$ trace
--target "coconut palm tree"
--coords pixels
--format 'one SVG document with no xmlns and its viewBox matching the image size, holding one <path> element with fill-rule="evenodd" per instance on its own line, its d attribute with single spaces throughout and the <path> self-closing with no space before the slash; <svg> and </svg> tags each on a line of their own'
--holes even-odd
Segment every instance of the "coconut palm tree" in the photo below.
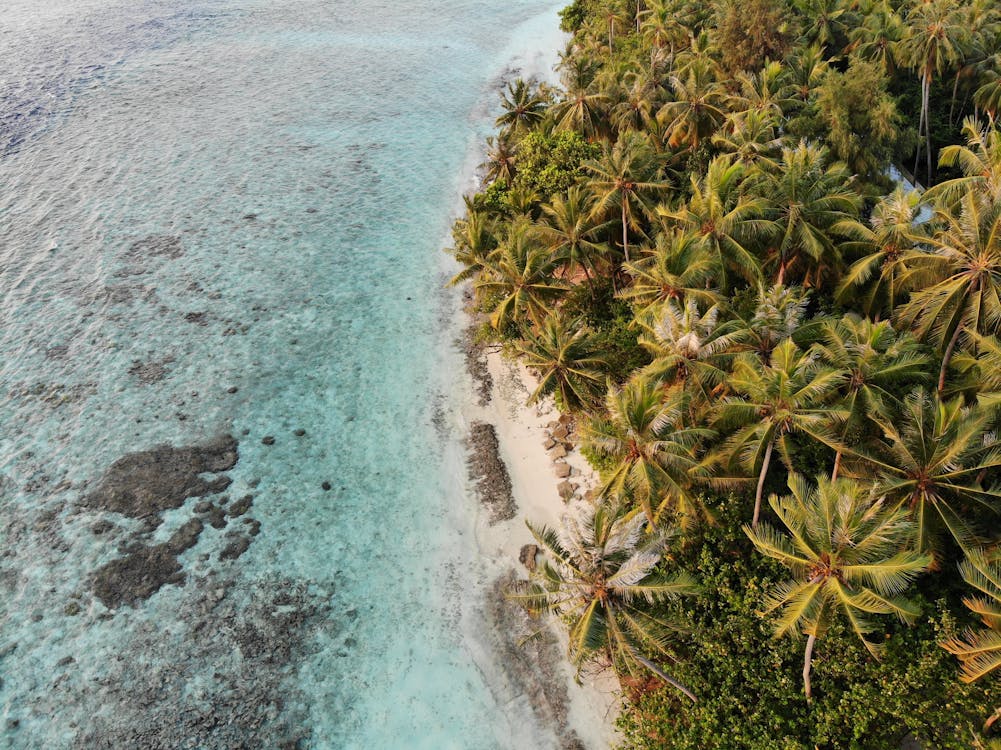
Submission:
<svg viewBox="0 0 1001 750">
<path fill-rule="evenodd" d="M 527 319 L 538 325 L 543 323 L 556 300 L 563 296 L 569 287 L 553 275 L 555 263 L 550 252 L 534 241 L 527 221 L 521 220 L 511 226 L 508 235 L 490 256 L 474 285 L 481 298 L 497 301 L 491 316 L 491 325 L 498 330 Z"/>
<path fill-rule="evenodd" d="M 979 631 L 968 630 L 960 637 L 952 637 L 941 644 L 944 648 L 959 658 L 963 666 L 960 677 L 962 682 L 970 683 L 979 679 L 1001 667 L 1001 555 L 997 549 L 991 552 L 983 549 L 969 551 L 966 558 L 958 567 L 964 580 L 979 592 L 979 596 L 964 598 L 964 604 L 978 615 L 987 627 Z"/>
<path fill-rule="evenodd" d="M 873 497 L 868 486 L 848 479 L 829 480 L 821 475 L 811 488 L 802 476 L 791 474 L 788 483 L 792 495 L 784 497 L 770 496 L 770 505 L 789 533 L 788 537 L 767 524 L 743 529 L 760 553 L 779 561 L 792 571 L 793 578 L 778 585 L 766 601 L 765 614 L 780 612 L 775 629 L 776 638 L 798 630 L 807 635 L 803 673 L 805 694 L 809 701 L 812 696 L 810 675 L 815 642 L 824 635 L 834 618 L 841 613 L 872 655 L 879 656 L 881 644 L 866 637 L 882 629 L 871 618 L 875 615 L 893 615 L 910 624 L 919 613 L 918 606 L 900 596 L 920 573 L 928 568 L 931 558 L 904 547 L 914 531 L 906 513 Z"/>
<path fill-rule="evenodd" d="M 654 50 L 669 49 L 673 55 L 674 50 L 682 48 L 688 43 L 690 24 L 685 23 L 686 19 L 683 4 L 672 0 L 648 0 L 646 9 L 641 15 L 640 31 L 644 39 Z"/>
<path fill-rule="evenodd" d="M 786 339 L 775 347 L 767 365 L 756 356 L 745 354 L 738 356 L 728 383 L 736 395 L 725 397 L 716 408 L 715 428 L 722 430 L 737 428 L 722 445 L 722 458 L 730 465 L 737 464 L 758 475 L 752 525 L 758 525 L 765 481 L 774 449 L 778 448 L 782 460 L 788 470 L 793 471 L 793 447 L 790 437 L 799 432 L 835 449 L 839 448 L 838 435 L 830 426 L 847 419 L 847 411 L 839 406 L 828 404 L 846 379 L 845 374 L 819 367 L 814 356 L 801 351 L 792 340 Z"/>
<path fill-rule="evenodd" d="M 877 323 L 849 314 L 840 319 L 824 321 L 820 328 L 820 340 L 810 349 L 823 366 L 845 376 L 839 391 L 839 400 L 846 413 L 845 421 L 837 427 L 841 445 L 856 442 L 878 424 L 874 417 L 890 420 L 894 417 L 899 389 L 922 379 L 931 360 L 909 333 L 898 334 L 887 321 Z M 842 450 L 837 450 L 831 478 L 837 478 L 842 458 Z"/>
<path fill-rule="evenodd" d="M 730 154 L 736 161 L 747 168 L 756 167 L 765 171 L 778 168 L 777 157 L 781 150 L 781 140 L 778 136 L 778 120 L 771 112 L 765 111 L 751 110 L 743 113 L 732 113 L 728 115 L 723 126 L 712 138 L 712 144 L 724 154 Z"/>
<path fill-rule="evenodd" d="M 784 81 L 785 75 L 783 64 L 777 61 L 769 61 L 756 73 L 741 72 L 736 75 L 736 82 L 739 86 L 739 92 L 730 97 L 728 104 L 730 110 L 734 113 L 746 114 L 751 112 L 766 113 L 780 118 L 787 102 L 786 93 L 788 89 Z"/>
<path fill-rule="evenodd" d="M 994 431 L 996 419 L 993 411 L 979 406 L 965 407 L 960 397 L 944 402 L 935 394 L 917 388 L 905 396 L 900 413 L 887 418 L 875 413 L 871 417 L 879 426 L 884 436 L 871 447 L 850 447 L 846 452 L 864 460 L 853 472 L 870 478 L 876 469 L 876 491 L 890 502 L 909 511 L 916 524 L 916 546 L 921 552 L 939 553 L 939 538 L 944 529 L 962 550 L 969 551 L 976 541 L 970 510 L 995 515 L 1001 508 L 1001 489 L 983 485 L 985 475 L 1001 467 L 1001 443 Z"/>
<path fill-rule="evenodd" d="M 495 121 L 495 125 L 502 130 L 501 138 L 512 138 L 516 141 L 520 136 L 526 133 L 543 120 L 547 107 L 546 99 L 541 95 L 536 85 L 519 77 L 514 81 L 508 83 L 506 92 L 502 93 L 501 98 L 504 111 Z"/>
<path fill-rule="evenodd" d="M 769 200 L 774 241 L 772 262 L 776 265 L 776 282 L 783 285 L 787 275 L 800 275 L 805 285 L 820 286 L 828 275 L 840 268 L 841 258 L 835 232 L 847 233 L 847 227 L 856 223 L 861 202 L 859 195 L 849 187 L 850 174 L 842 163 L 828 163 L 826 149 L 802 141 L 796 148 L 784 148 L 781 163 L 775 172 L 761 172 L 755 191 Z"/>
<path fill-rule="evenodd" d="M 605 389 L 607 361 L 599 355 L 592 334 L 578 322 L 566 323 L 557 315 L 550 315 L 537 332 L 528 332 L 525 338 L 514 343 L 514 349 L 522 358 L 523 363 L 538 374 L 539 384 L 529 398 L 529 403 L 535 403 L 547 395 L 556 394 L 559 406 L 568 410 L 575 411 L 598 404 Z"/>
<path fill-rule="evenodd" d="M 550 111 L 557 131 L 574 130 L 589 138 L 598 136 L 605 128 L 605 117 L 610 101 L 608 96 L 591 81 L 576 80 L 572 85 L 567 87 L 565 98 L 551 106 Z"/>
<path fill-rule="evenodd" d="M 695 298 L 687 298 L 684 302 L 669 299 L 635 320 L 641 331 L 637 341 L 653 356 L 653 362 L 644 369 L 645 374 L 668 385 L 681 385 L 697 396 L 701 402 L 708 402 L 712 391 L 726 378 L 732 356 L 729 352 L 733 342 L 719 323 L 720 308 L 714 305 L 702 313 Z"/>
<path fill-rule="evenodd" d="M 896 50 L 905 33 L 904 23 L 900 16 L 887 0 L 869 0 L 860 9 L 861 22 L 849 31 L 850 51 L 859 58 L 879 62 L 890 77 L 896 72 Z"/>
<path fill-rule="evenodd" d="M 726 156 L 712 159 L 704 177 L 691 176 L 691 199 L 676 210 L 661 206 L 656 210 L 668 225 L 701 237 L 707 254 L 715 258 L 719 272 L 719 286 L 724 292 L 730 289 L 726 275 L 733 273 L 748 281 L 757 281 L 761 279 L 760 267 L 748 243 L 761 238 L 771 227 L 769 222 L 760 218 L 769 205 L 763 198 L 748 197 L 741 192 L 740 187 L 746 171 L 743 165 Z"/>
<path fill-rule="evenodd" d="M 496 240 L 493 234 L 493 223 L 486 212 L 475 209 L 470 202 L 467 202 L 465 217 L 456 222 L 453 231 L 454 248 L 451 254 L 466 267 L 449 281 L 449 286 L 454 286 L 477 276 L 489 262 L 489 257 L 496 247 Z"/>
<path fill-rule="evenodd" d="M 995 126 L 985 126 L 974 118 L 964 120 L 962 132 L 967 144 L 954 144 L 944 147 L 940 154 L 940 165 L 947 167 L 959 166 L 964 176 L 941 182 L 926 191 L 925 197 L 928 202 L 937 202 L 940 206 L 957 207 L 967 191 L 972 190 L 977 200 L 989 203 L 1001 203 L 1001 135 Z"/>
<path fill-rule="evenodd" d="M 696 702 L 696 695 L 654 663 L 653 659 L 677 659 L 671 647 L 672 633 L 685 629 L 679 617 L 660 612 L 654 616 L 645 604 L 665 604 L 699 592 L 692 575 L 680 570 L 665 572 L 665 546 L 677 532 L 665 526 L 653 533 L 645 533 L 643 517 L 627 514 L 621 505 L 604 502 L 596 504 L 578 503 L 557 528 L 528 526 L 547 559 L 535 569 L 530 580 L 517 583 L 508 596 L 531 612 L 554 613 L 569 629 L 569 659 L 579 670 L 588 662 L 604 659 L 633 673 L 646 668 Z"/>
<path fill-rule="evenodd" d="M 487 137 L 487 158 L 481 168 L 486 170 L 485 176 L 487 183 L 502 182 L 511 185 L 517 172 L 516 164 L 515 147 L 509 139 L 502 137 L 491 137 Z"/>
<path fill-rule="evenodd" d="M 613 464 L 600 490 L 601 496 L 629 500 L 639 505 L 652 525 L 665 510 L 671 507 L 686 525 L 695 520 L 702 511 L 699 501 L 691 492 L 691 486 L 701 466 L 696 451 L 700 442 L 714 435 L 710 430 L 684 426 L 683 419 L 688 407 L 688 396 L 678 388 L 666 392 L 656 381 L 644 376 L 634 376 L 623 386 L 609 388 L 605 403 L 606 415 L 593 418 L 584 428 L 583 443 L 592 451 L 611 460 Z"/>
<path fill-rule="evenodd" d="M 596 241 L 602 225 L 594 220 L 594 197 L 584 186 L 574 185 L 568 189 L 566 196 L 554 195 L 551 202 L 542 206 L 542 217 L 536 225 L 539 239 L 549 248 L 554 260 L 565 267 L 571 274 L 580 269 L 589 281 L 598 264 L 608 253 L 607 245 Z"/>
<path fill-rule="evenodd" d="M 629 229 L 642 234 L 642 220 L 652 213 L 655 197 L 671 187 L 659 177 L 660 167 L 659 161 L 647 136 L 633 130 L 621 135 L 614 147 L 605 149 L 601 159 L 585 162 L 584 166 L 591 176 L 587 183 L 595 198 L 594 215 L 618 214 L 621 223 L 623 255 L 626 261 L 630 261 L 629 244 Z"/>
<path fill-rule="evenodd" d="M 913 2 L 905 18 L 905 37 L 899 42 L 898 55 L 905 64 L 916 71 L 921 83 L 921 105 L 918 128 L 918 145 L 915 156 L 914 172 L 917 176 L 923 134 L 926 147 L 927 167 L 926 177 L 931 178 L 932 170 L 932 147 L 929 112 L 931 83 L 939 75 L 962 59 L 964 45 L 969 31 L 966 27 L 955 3 L 950 0 L 927 0 L 927 2 Z"/>
<path fill-rule="evenodd" d="M 844 29 L 855 25 L 855 20 L 845 6 L 844 0 L 793 0 L 795 6 L 799 12 L 801 17 L 806 20 L 806 25 L 803 29 L 804 41 L 808 44 L 815 44 L 824 50 L 841 35 Z"/>
<path fill-rule="evenodd" d="M 621 133 L 628 130 L 647 131 L 655 119 L 655 113 L 662 91 L 656 80 L 647 73 L 631 71 L 624 75 L 618 101 L 610 107 L 610 120 L 616 132 Z"/>
<path fill-rule="evenodd" d="M 619 296 L 632 302 L 639 318 L 652 307 L 669 300 L 682 300 L 691 299 L 703 304 L 712 305 L 720 301 L 720 295 L 708 285 L 718 274 L 715 259 L 707 252 L 701 236 L 682 230 L 658 232 L 654 248 L 644 255 L 624 265 L 623 270 L 633 279 L 629 285 L 619 292 Z"/>
<path fill-rule="evenodd" d="M 942 349 L 942 361 L 938 381 L 939 392 L 944 391 L 948 367 L 957 346 L 971 343 L 973 334 L 989 335 L 996 332 L 1001 320 L 1001 201 L 988 203 L 981 198 L 976 188 L 971 186 L 954 209 L 939 209 L 935 216 L 941 227 L 926 241 L 932 252 L 909 255 L 906 282 L 916 289 L 900 311 L 900 322 L 913 327 L 919 337 L 933 342 Z"/>
<path fill-rule="evenodd" d="M 657 115 L 658 119 L 664 124 L 670 147 L 687 146 L 694 149 L 704 140 L 712 135 L 723 122 L 727 113 L 725 89 L 718 79 L 716 66 L 712 61 L 698 58 L 692 61 L 683 73 L 672 75 L 669 80 L 674 98 L 662 106 Z"/>
<path fill-rule="evenodd" d="M 881 199 L 871 214 L 868 227 L 856 221 L 852 221 L 845 225 L 836 225 L 837 230 L 852 240 L 844 244 L 844 250 L 862 255 L 849 268 L 839 283 L 836 292 L 838 301 L 859 303 L 865 313 L 877 319 L 892 315 L 905 290 L 901 281 L 915 256 L 925 252 L 921 243 L 927 239 L 925 224 L 916 224 L 920 209 L 920 194 L 898 187 L 892 194 Z"/>
<path fill-rule="evenodd" d="M 759 287 L 758 299 L 752 316 L 746 320 L 736 316 L 732 322 L 732 350 L 739 352 L 751 352 L 764 363 L 769 362 L 773 351 L 778 344 L 790 338 L 803 329 L 809 298 L 808 292 L 800 287 L 786 287 L 782 285 L 774 285 L 770 287 Z"/>
</svg>

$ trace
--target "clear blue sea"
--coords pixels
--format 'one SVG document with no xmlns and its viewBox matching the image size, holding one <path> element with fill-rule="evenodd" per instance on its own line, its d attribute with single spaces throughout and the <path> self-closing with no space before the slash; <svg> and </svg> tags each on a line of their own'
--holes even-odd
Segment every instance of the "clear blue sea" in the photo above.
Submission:
<svg viewBox="0 0 1001 750">
<path fill-rule="evenodd" d="M 462 748 L 549 747 L 553 741 L 525 704 L 499 688 L 480 603 L 487 580 L 473 538 L 477 502 L 468 495 L 458 411 L 469 385 L 456 349 L 458 297 L 442 290 L 450 271 L 441 250 L 495 109 L 500 78 L 510 66 L 546 67 L 560 41 L 552 0 L 6 0 L 0 23 L 0 748 Z M 164 512 L 159 526 L 84 502 L 116 459 L 160 445 L 198 446 L 227 433 L 240 441 L 227 498 L 253 496 L 251 509 L 216 528 L 206 522 L 196 544 L 177 556 L 184 576 L 134 604 L 108 607 L 94 593 L 95 572 L 139 546 L 160 544 L 197 515 L 198 496 Z M 218 557 L 235 536 L 251 542 L 237 560 Z"/>
</svg>

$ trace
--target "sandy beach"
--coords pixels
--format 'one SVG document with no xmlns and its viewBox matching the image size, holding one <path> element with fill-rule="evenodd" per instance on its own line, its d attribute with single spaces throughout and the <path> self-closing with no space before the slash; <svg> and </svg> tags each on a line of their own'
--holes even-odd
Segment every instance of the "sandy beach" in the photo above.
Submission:
<svg viewBox="0 0 1001 750">
<path fill-rule="evenodd" d="M 477 525 L 477 543 L 501 582 L 529 575 L 521 557 L 524 546 L 535 542 L 526 524 L 555 526 L 567 509 L 567 501 L 579 498 L 598 481 L 596 474 L 574 445 L 573 428 L 548 399 L 534 406 L 525 404 L 536 383 L 527 368 L 492 351 L 473 349 L 467 355 L 474 392 L 463 415 L 472 434 L 492 434 L 496 440 L 473 440 L 470 449 L 470 475 L 482 503 Z M 503 585 L 494 585 L 490 605 L 502 648 L 508 653 L 514 689 L 527 693 L 539 720 L 555 725 L 560 748 L 610 748 L 617 740 L 614 724 L 619 704 L 619 684 L 611 670 L 581 674 L 579 684 L 574 669 L 566 659 L 566 634 L 555 620 L 531 620 L 519 608 L 503 600 Z M 523 638 L 540 629 L 544 635 L 521 644 Z M 507 493 L 510 502 L 499 499 Z"/>
</svg>

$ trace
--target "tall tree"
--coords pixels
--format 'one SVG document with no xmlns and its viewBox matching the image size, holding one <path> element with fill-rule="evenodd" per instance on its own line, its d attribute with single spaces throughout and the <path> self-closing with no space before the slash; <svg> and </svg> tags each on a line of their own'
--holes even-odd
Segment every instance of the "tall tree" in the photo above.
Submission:
<svg viewBox="0 0 1001 750">
<path fill-rule="evenodd" d="M 961 680 L 969 684 L 1001 668 L 1001 554 L 996 550 L 992 552 L 982 549 L 970 551 L 959 567 L 963 579 L 978 592 L 978 596 L 964 598 L 965 605 L 980 617 L 986 628 L 978 631 L 969 630 L 961 637 L 952 637 L 942 644 L 945 649 L 959 658 L 962 664 Z"/>
<path fill-rule="evenodd" d="M 688 396 L 678 388 L 666 393 L 655 380 L 641 376 L 634 376 L 621 388 L 610 388 L 606 398 L 606 415 L 593 418 L 584 429 L 584 444 L 596 453 L 611 460 L 614 464 L 605 476 L 601 491 L 602 496 L 628 500 L 639 505 L 652 525 L 665 510 L 670 508 L 687 524 L 695 520 L 703 511 L 691 488 L 701 465 L 695 452 L 701 442 L 714 434 L 709 430 L 684 426 L 683 420 L 688 408 Z"/>
<path fill-rule="evenodd" d="M 537 568 L 529 581 L 517 583 L 508 596 L 530 611 L 553 613 L 569 628 L 569 659 L 579 670 L 588 662 L 605 657 L 610 663 L 634 673 L 646 668 L 682 692 L 694 703 L 697 696 L 652 661 L 658 658 L 677 659 L 671 647 L 672 634 L 684 629 L 680 617 L 665 614 L 653 615 L 643 604 L 666 604 L 699 592 L 692 575 L 680 570 L 666 571 L 665 544 L 677 533 L 666 526 L 652 534 L 644 533 L 642 516 L 629 516 L 621 505 L 602 503 L 594 505 L 580 503 L 556 529 L 528 527 L 548 558 Z"/>
<path fill-rule="evenodd" d="M 847 413 L 843 408 L 827 405 L 846 378 L 845 374 L 818 367 L 814 357 L 799 350 L 795 343 L 787 339 L 776 346 L 767 365 L 755 356 L 745 354 L 737 358 L 729 384 L 736 395 L 724 398 L 717 408 L 715 425 L 720 431 L 736 426 L 736 430 L 724 443 L 722 449 L 724 459 L 730 464 L 738 464 L 758 474 L 752 525 L 758 524 L 765 481 L 774 449 L 778 448 L 782 461 L 789 470 L 793 469 L 793 445 L 790 438 L 796 433 L 805 434 L 823 444 L 838 448 L 838 437 L 830 425 L 845 420 Z"/>
<path fill-rule="evenodd" d="M 629 300 L 634 306 L 639 318 L 646 311 L 668 300 L 694 300 L 711 306 L 720 300 L 720 294 L 710 286 L 710 281 L 718 276 L 716 259 L 708 253 L 701 236 L 684 230 L 662 231 L 657 234 L 655 246 L 642 256 L 624 265 L 623 269 L 631 277 L 631 283 L 619 293 L 620 297 Z"/>
<path fill-rule="evenodd" d="M 618 213 L 621 224 L 623 254 L 626 261 L 630 261 L 629 244 L 629 229 L 642 235 L 642 224 L 652 212 L 656 197 L 671 186 L 661 178 L 659 160 L 648 138 L 642 134 L 632 131 L 621 135 L 613 148 L 606 150 L 601 158 L 584 164 L 591 176 L 587 184 L 595 196 L 595 214 L 612 215 Z"/>
<path fill-rule="evenodd" d="M 502 137 L 518 139 L 522 135 L 526 133 L 543 120 L 547 106 L 547 101 L 539 92 L 538 87 L 519 77 L 514 81 L 508 83 L 506 92 L 502 93 L 501 98 L 504 111 L 496 120 L 495 125 L 502 130 Z"/>
<path fill-rule="evenodd" d="M 529 403 L 533 403 L 548 395 L 556 394 L 559 407 L 571 411 L 575 411 L 596 405 L 600 400 L 605 386 L 607 362 L 599 353 L 592 334 L 577 323 L 568 324 L 556 315 L 550 315 L 536 332 L 528 332 L 525 338 L 513 344 L 515 351 L 522 356 L 524 364 L 537 372 L 540 383 L 530 396 Z"/>
<path fill-rule="evenodd" d="M 866 637 L 881 628 L 870 618 L 874 615 L 894 615 L 904 622 L 912 622 L 920 612 L 916 605 L 900 596 L 931 561 L 929 557 L 905 548 L 913 527 L 905 513 L 874 498 L 866 485 L 851 480 L 818 478 L 816 487 L 810 487 L 803 477 L 793 474 L 788 481 L 791 495 L 781 498 L 771 495 L 770 505 L 789 533 L 788 537 L 765 523 L 757 528 L 745 526 L 744 530 L 759 551 L 790 568 L 794 578 L 778 585 L 768 598 L 765 613 L 781 612 L 775 627 L 776 638 L 799 630 L 808 636 L 804 656 L 804 689 L 808 701 L 812 696 L 810 675 L 815 642 L 825 634 L 837 614 L 841 613 L 872 655 L 879 656 L 882 645 Z"/>
</svg>

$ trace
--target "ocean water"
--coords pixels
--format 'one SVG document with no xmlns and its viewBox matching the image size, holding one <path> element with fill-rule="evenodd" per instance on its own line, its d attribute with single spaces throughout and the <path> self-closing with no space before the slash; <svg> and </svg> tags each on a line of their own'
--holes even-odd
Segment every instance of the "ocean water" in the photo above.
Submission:
<svg viewBox="0 0 1001 750">
<path fill-rule="evenodd" d="M 359 0 L 7 0 L 0 25 L 0 748 L 545 748 L 554 738 L 503 680 L 503 665 L 493 660 L 481 599 L 490 579 L 475 547 L 476 502 L 467 489 L 458 413 L 469 387 L 456 349 L 458 297 L 441 289 L 449 271 L 440 251 L 496 106 L 500 78 L 513 67 L 540 74 L 552 64 L 561 39 L 552 0 Z M 199 447 L 223 435 L 239 441 L 229 487 L 140 519 L 88 501 L 116 460 L 158 446 Z M 94 588 L 103 566 L 159 544 L 195 517 L 205 521 L 194 545 L 176 554 L 181 573 L 143 600 L 106 604 Z M 204 508 L 250 495 L 250 510 L 209 521 Z M 235 558 L 219 554 L 236 539 L 247 548 Z M 141 495 L 146 475 L 124 472 Z"/>
</svg>

